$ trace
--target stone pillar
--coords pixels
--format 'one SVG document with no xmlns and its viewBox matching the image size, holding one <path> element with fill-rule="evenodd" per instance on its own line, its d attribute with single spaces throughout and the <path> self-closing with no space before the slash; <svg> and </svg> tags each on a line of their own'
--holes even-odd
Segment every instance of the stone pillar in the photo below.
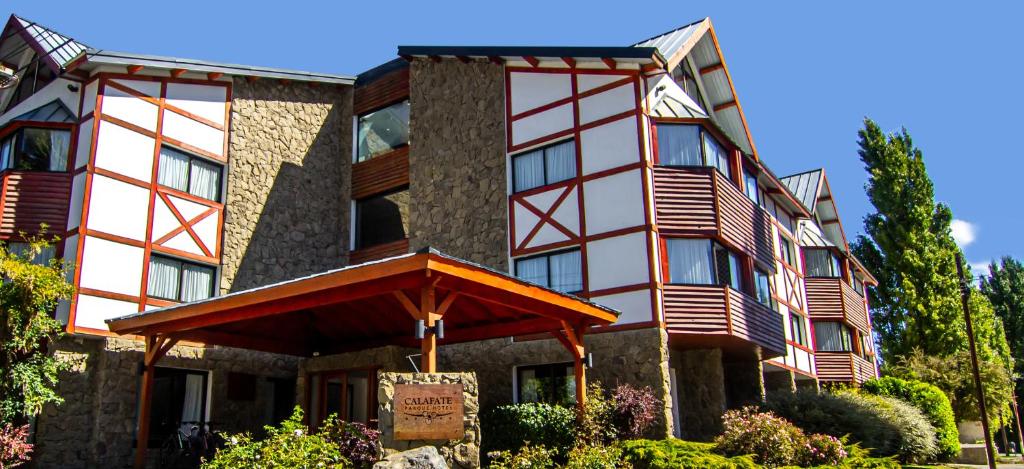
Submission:
<svg viewBox="0 0 1024 469">
<path fill-rule="evenodd" d="M 727 408 L 737 408 L 747 405 L 755 405 L 764 401 L 765 397 L 762 362 L 758 359 L 750 359 L 746 360 L 730 360 L 723 363 L 727 401 Z"/>
<path fill-rule="evenodd" d="M 777 392 L 795 392 L 797 388 L 794 373 L 789 370 L 778 370 L 774 371 L 766 371 L 764 374 L 764 385 L 766 393 Z"/>
<path fill-rule="evenodd" d="M 381 433 L 381 442 L 386 456 L 399 452 L 423 446 L 435 446 L 452 468 L 479 468 L 481 464 L 479 450 L 481 432 L 480 428 L 477 378 L 475 373 L 444 372 L 440 373 L 411 373 L 379 372 L 378 377 L 378 409 L 379 429 Z M 463 405 L 464 413 L 463 420 L 464 434 L 461 440 L 396 440 L 394 431 L 395 421 L 395 388 L 396 384 L 463 384 Z"/>
<path fill-rule="evenodd" d="M 718 349 L 697 349 L 699 350 L 672 351 L 673 363 L 677 370 L 677 389 L 681 427 L 680 432 L 682 438 L 694 440 L 710 440 L 721 431 L 721 417 L 726 408 L 725 375 L 722 362 L 722 351 Z"/>
</svg>

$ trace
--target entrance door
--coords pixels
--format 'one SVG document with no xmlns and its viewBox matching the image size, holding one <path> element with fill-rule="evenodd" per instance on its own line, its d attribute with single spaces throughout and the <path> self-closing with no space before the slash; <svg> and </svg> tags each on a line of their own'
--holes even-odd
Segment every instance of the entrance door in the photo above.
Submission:
<svg viewBox="0 0 1024 469">
<path fill-rule="evenodd" d="M 316 407 L 312 414 L 314 425 L 317 426 L 332 414 L 343 421 L 363 423 L 372 426 L 376 426 L 376 369 L 340 370 L 325 372 L 311 376 L 311 387 L 314 392 L 311 400 Z"/>
</svg>

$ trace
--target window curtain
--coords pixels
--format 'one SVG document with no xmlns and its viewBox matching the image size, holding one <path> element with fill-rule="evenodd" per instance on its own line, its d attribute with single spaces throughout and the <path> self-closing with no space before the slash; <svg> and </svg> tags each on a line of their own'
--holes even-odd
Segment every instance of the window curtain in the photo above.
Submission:
<svg viewBox="0 0 1024 469">
<path fill-rule="evenodd" d="M 213 283 L 213 269 L 207 267 L 184 264 L 183 266 L 181 292 L 181 302 L 188 302 L 202 300 L 210 297 Z"/>
<path fill-rule="evenodd" d="M 573 251 L 551 256 L 549 260 L 550 264 L 550 288 L 557 291 L 566 292 L 577 292 L 582 290 L 582 277 L 581 256 L 580 251 Z"/>
<path fill-rule="evenodd" d="M 727 177 L 731 177 L 728 155 L 725 150 L 712 136 L 705 132 L 703 142 L 706 161 L 704 162 L 708 166 L 712 166 L 717 168 Z"/>
<path fill-rule="evenodd" d="M 543 151 L 539 150 L 516 156 L 513 160 L 514 171 L 515 193 L 544 185 L 544 178 L 545 164 Z"/>
<path fill-rule="evenodd" d="M 755 270 L 755 278 L 757 298 L 759 302 L 770 307 L 772 306 L 772 301 L 770 285 L 770 280 L 767 274 L 759 270 Z"/>
<path fill-rule="evenodd" d="M 703 166 L 700 143 L 700 127 L 692 125 L 667 125 L 663 124 L 657 126 L 657 139 L 659 159 L 659 163 L 664 165 L 685 166 Z"/>
<path fill-rule="evenodd" d="M 547 172 L 547 179 L 546 183 L 549 184 L 574 178 L 576 175 L 575 140 L 570 140 L 545 149 L 545 164 Z"/>
<path fill-rule="evenodd" d="M 203 376 L 199 374 L 190 374 L 186 375 L 184 391 L 184 398 L 181 419 L 181 430 L 187 435 L 191 435 L 191 425 L 198 425 L 203 419 L 203 394 L 204 396 Z"/>
<path fill-rule="evenodd" d="M 705 239 L 670 239 L 665 242 L 669 263 L 669 279 L 671 283 L 709 285 L 713 284 L 712 265 L 710 254 L 710 241 Z"/>
<path fill-rule="evenodd" d="M 822 351 L 847 352 L 852 351 L 850 330 L 840 323 L 834 322 L 821 322 L 814 325 L 817 350 Z"/>
<path fill-rule="evenodd" d="M 548 279 L 547 260 L 544 256 L 535 258 L 516 261 L 516 276 L 522 280 L 543 286 L 549 286 Z"/>
<path fill-rule="evenodd" d="M 177 300 L 179 288 L 181 263 L 175 260 L 151 257 L 150 261 L 147 291 L 149 296 L 173 300 Z"/>
<path fill-rule="evenodd" d="M 790 312 L 791 333 L 795 342 L 807 347 L 805 326 L 803 317 L 797 314 Z"/>
<path fill-rule="evenodd" d="M 759 204 L 758 195 L 758 186 L 756 177 L 749 173 L 744 170 L 744 177 L 746 194 L 748 198 L 756 204 Z"/>
<path fill-rule="evenodd" d="M 217 165 L 196 159 L 192 160 L 191 176 L 189 182 L 189 188 L 188 192 L 193 195 L 210 200 L 217 201 L 220 187 L 220 169 Z"/>
<path fill-rule="evenodd" d="M 189 184 L 188 178 L 189 168 L 189 157 L 182 153 L 166 147 L 161 147 L 158 163 L 159 165 L 158 184 L 182 191 L 187 191 Z"/>
<path fill-rule="evenodd" d="M 812 277 L 838 277 L 838 262 L 832 254 L 827 249 L 807 249 L 805 257 L 807 268 L 807 276 Z"/>
<path fill-rule="evenodd" d="M 70 132 L 66 131 L 49 131 L 50 142 L 49 155 L 49 171 L 66 171 L 70 139 Z"/>
</svg>

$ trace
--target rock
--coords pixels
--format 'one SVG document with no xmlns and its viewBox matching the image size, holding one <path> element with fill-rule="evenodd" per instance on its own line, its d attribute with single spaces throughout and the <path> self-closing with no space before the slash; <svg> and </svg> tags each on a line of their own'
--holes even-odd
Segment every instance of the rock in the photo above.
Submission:
<svg viewBox="0 0 1024 469">
<path fill-rule="evenodd" d="M 435 447 L 430 446 L 421 447 L 393 454 L 378 462 L 372 467 L 375 469 L 448 469 L 448 464 Z"/>
</svg>

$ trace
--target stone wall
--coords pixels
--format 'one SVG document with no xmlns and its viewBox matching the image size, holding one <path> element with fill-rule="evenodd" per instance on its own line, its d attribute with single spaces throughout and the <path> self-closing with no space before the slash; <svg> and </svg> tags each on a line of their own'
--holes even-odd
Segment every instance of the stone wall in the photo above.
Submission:
<svg viewBox="0 0 1024 469">
<path fill-rule="evenodd" d="M 594 368 L 587 370 L 588 382 L 600 381 L 607 390 L 622 382 L 637 386 L 650 386 L 665 405 L 651 433 L 651 437 L 664 437 L 672 434 L 672 404 L 668 363 L 667 333 L 661 327 L 586 335 L 584 340 L 587 352 L 592 353 Z M 443 370 L 476 372 L 480 385 L 480 405 L 485 410 L 494 406 L 513 403 L 514 398 L 514 381 L 515 367 L 520 366 L 573 361 L 570 353 L 555 339 L 516 341 L 505 338 L 443 346 L 439 348 L 438 367 Z"/>
<path fill-rule="evenodd" d="M 352 87 L 265 80 L 250 81 L 238 78 L 233 81 L 226 214 L 224 227 L 221 289 L 224 293 L 250 288 L 344 266 L 347 262 L 349 233 L 352 105 Z"/>
<path fill-rule="evenodd" d="M 726 409 L 725 377 L 722 362 L 722 349 L 699 349 L 682 351 L 672 350 L 672 366 L 676 372 L 681 437 L 685 439 L 709 440 L 721 432 L 721 417 Z"/>
<path fill-rule="evenodd" d="M 454 468 L 480 468 L 480 421 L 478 417 L 480 408 L 478 400 L 479 389 L 475 373 L 399 373 L 383 372 L 378 374 L 379 384 L 378 395 L 381 441 L 386 455 L 423 446 L 436 446 L 449 465 Z M 463 438 L 459 440 L 416 440 L 410 441 L 394 439 L 394 388 L 396 384 L 428 384 L 463 384 L 464 414 L 463 423 L 465 430 Z"/>
<path fill-rule="evenodd" d="M 429 61 L 417 60 L 410 64 L 410 192 L 412 205 L 410 212 L 410 252 L 429 246 L 451 255 L 508 272 L 508 221 L 504 110 L 504 80 L 503 67 L 485 62 L 463 63 L 455 60 Z"/>
<path fill-rule="evenodd" d="M 65 403 L 58 406 L 47 406 L 38 420 L 34 436 L 38 444 L 33 464 L 39 467 L 71 468 L 92 467 L 129 467 L 132 461 L 140 379 L 139 366 L 142 360 L 144 347 L 141 342 L 125 339 L 64 339 L 56 345 L 57 354 L 75 364 L 73 368 L 61 375 L 58 393 L 65 398 Z M 254 400 L 238 402 L 227 399 L 227 374 L 233 372 L 255 375 L 259 381 L 269 378 L 294 378 L 298 365 L 298 358 L 221 347 L 175 346 L 157 366 L 210 371 L 210 419 L 214 429 L 232 432 L 260 430 L 271 418 L 266 412 L 273 397 L 268 387 L 257 386 Z M 149 454 L 154 457 L 159 450 L 152 448 Z"/>
<path fill-rule="evenodd" d="M 764 371 L 764 388 L 766 393 L 779 392 L 795 392 L 797 388 L 795 377 L 795 373 L 789 370 Z"/>
</svg>

